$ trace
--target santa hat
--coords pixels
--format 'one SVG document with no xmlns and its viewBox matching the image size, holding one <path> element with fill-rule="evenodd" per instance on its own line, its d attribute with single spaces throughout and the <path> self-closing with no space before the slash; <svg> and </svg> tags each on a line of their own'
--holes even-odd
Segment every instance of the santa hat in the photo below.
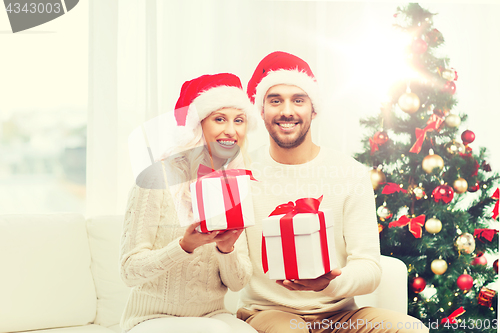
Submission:
<svg viewBox="0 0 500 333">
<path fill-rule="evenodd" d="M 303 60 L 291 54 L 285 52 L 277 51 L 266 56 L 258 65 L 248 84 L 247 91 L 248 96 L 254 104 L 259 113 L 263 110 L 263 104 L 265 96 L 268 90 L 273 86 L 281 84 L 297 86 L 306 92 L 312 103 L 314 111 L 318 114 L 319 108 L 319 89 L 315 77 L 307 63 Z"/>
<path fill-rule="evenodd" d="M 256 122 L 253 114 L 252 105 L 242 88 L 241 81 L 236 75 L 228 73 L 222 73 L 211 75 L 204 75 L 184 83 L 181 89 L 180 95 L 175 107 L 174 114 L 178 127 L 183 127 L 185 132 L 193 131 L 201 122 L 205 118 L 213 112 L 223 108 L 234 108 L 239 109 L 245 112 L 247 119 L 247 130 L 253 129 Z"/>
</svg>

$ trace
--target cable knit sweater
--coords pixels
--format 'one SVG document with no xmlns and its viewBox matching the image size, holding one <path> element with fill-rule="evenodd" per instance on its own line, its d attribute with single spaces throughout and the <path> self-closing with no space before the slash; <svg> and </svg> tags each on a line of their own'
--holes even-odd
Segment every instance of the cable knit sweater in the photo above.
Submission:
<svg viewBox="0 0 500 333">
<path fill-rule="evenodd" d="M 351 158 L 322 147 L 318 155 L 312 161 L 298 165 L 287 165 L 278 163 L 270 157 L 268 145 L 252 155 L 252 170 L 254 177 L 260 181 L 252 183 L 252 192 L 254 201 L 256 225 L 247 230 L 247 240 L 254 273 L 249 283 L 242 294 L 243 305 L 250 309 L 274 309 L 303 314 L 355 309 L 356 305 L 353 296 L 371 293 L 379 285 L 381 275 L 379 239 L 372 186 L 366 168 Z M 271 280 L 263 272 L 261 260 L 262 219 L 268 216 L 278 205 L 304 197 L 319 198 L 322 194 L 323 199 L 319 210 L 329 208 L 334 212 L 334 237 L 337 261 L 343 273 L 331 282 L 322 292 L 305 291 L 290 291 Z"/>
<path fill-rule="evenodd" d="M 237 291 L 243 288 L 252 274 L 252 268 L 248 256 L 245 233 L 241 235 L 235 245 L 235 249 L 231 253 L 223 254 L 216 249 L 215 243 L 206 244 L 195 249 L 193 253 L 187 253 L 180 247 L 179 242 L 185 231 L 185 227 L 180 227 L 178 215 L 171 193 L 164 180 L 164 163 L 158 163 L 141 174 L 140 186 L 135 185 L 130 192 L 125 217 L 121 245 L 121 255 L 120 262 L 122 279 L 128 287 L 133 287 L 121 319 L 121 328 L 127 331 L 144 320 L 168 316 L 190 316 L 195 317 L 210 316 L 220 312 L 228 312 L 224 307 L 224 298 L 227 288 Z"/>
</svg>

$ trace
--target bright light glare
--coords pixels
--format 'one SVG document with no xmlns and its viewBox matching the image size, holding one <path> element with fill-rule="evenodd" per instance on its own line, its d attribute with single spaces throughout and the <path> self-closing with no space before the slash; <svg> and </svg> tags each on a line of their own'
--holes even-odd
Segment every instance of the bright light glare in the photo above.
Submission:
<svg viewBox="0 0 500 333">
<path fill-rule="evenodd" d="M 382 100 L 387 94 L 389 87 L 396 82 L 402 80 L 409 80 L 419 78 L 418 72 L 411 68 L 408 63 L 409 57 L 407 50 L 412 40 L 410 35 L 394 29 L 380 29 L 375 26 L 371 26 L 370 31 L 351 39 L 353 43 L 329 45 L 336 52 L 340 52 L 345 58 L 346 63 L 350 70 L 350 81 L 345 87 L 348 89 L 358 89 L 368 91 L 377 96 Z"/>
</svg>

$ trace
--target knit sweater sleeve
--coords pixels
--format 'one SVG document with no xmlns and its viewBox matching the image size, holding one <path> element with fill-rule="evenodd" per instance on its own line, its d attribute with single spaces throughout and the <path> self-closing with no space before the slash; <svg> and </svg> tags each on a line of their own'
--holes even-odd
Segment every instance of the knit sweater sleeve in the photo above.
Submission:
<svg viewBox="0 0 500 333">
<path fill-rule="evenodd" d="M 172 227 L 172 225 L 162 225 L 166 224 L 173 224 L 177 219 L 169 190 L 164 188 L 163 189 L 152 186 L 162 176 L 157 173 L 146 177 L 141 186 L 135 185 L 130 192 L 125 217 L 121 242 L 120 265 L 121 277 L 125 284 L 130 287 L 143 284 L 154 279 L 177 264 L 189 258 L 190 254 L 186 253 L 179 245 L 180 238 L 170 239 L 168 243 L 153 248 L 159 227 Z"/>
<path fill-rule="evenodd" d="M 219 264 L 220 274 L 222 282 L 231 290 L 236 292 L 242 289 L 248 283 L 253 271 L 252 264 L 249 257 L 245 231 L 243 231 L 236 242 L 233 251 L 226 254 L 216 251 Z"/>
<path fill-rule="evenodd" d="M 376 289 L 380 282 L 381 275 L 380 256 L 380 249 L 378 232 L 372 186 L 369 177 L 367 176 L 359 179 L 357 190 L 350 193 L 344 203 L 343 219 L 344 237 L 346 246 L 347 258 L 346 266 L 341 269 L 342 274 L 330 282 L 328 287 L 321 292 L 336 299 L 339 299 L 371 293 Z"/>
</svg>

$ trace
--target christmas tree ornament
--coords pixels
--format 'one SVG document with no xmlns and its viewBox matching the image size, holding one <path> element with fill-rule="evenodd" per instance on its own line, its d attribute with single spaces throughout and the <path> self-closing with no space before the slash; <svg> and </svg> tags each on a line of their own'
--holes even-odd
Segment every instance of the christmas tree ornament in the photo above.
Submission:
<svg viewBox="0 0 500 333">
<path fill-rule="evenodd" d="M 382 189 L 382 194 L 391 194 L 400 192 L 405 193 L 407 193 L 407 190 L 403 189 L 402 190 L 402 185 L 399 185 L 395 183 L 388 182 L 383 184 L 384 186 L 383 191 Z"/>
<path fill-rule="evenodd" d="M 468 186 L 467 181 L 463 178 L 459 178 L 455 180 L 453 184 L 453 189 L 454 187 L 455 192 L 461 194 L 466 192 L 468 188 Z"/>
<path fill-rule="evenodd" d="M 457 285 L 459 288 L 460 289 L 466 291 L 470 290 L 473 286 L 473 279 L 470 275 L 466 274 L 463 274 L 459 276 L 457 280 Z"/>
<path fill-rule="evenodd" d="M 437 275 L 441 275 L 445 273 L 448 267 L 448 266 L 445 260 L 441 259 L 436 259 L 431 262 L 431 269 L 433 273 Z"/>
<path fill-rule="evenodd" d="M 408 193 L 414 197 L 415 197 L 416 200 L 420 200 L 425 197 L 425 192 L 423 187 L 414 185 L 410 185 L 408 188 Z"/>
<path fill-rule="evenodd" d="M 475 251 L 475 240 L 473 236 L 469 233 L 463 233 L 456 238 L 455 244 L 458 250 L 470 254 Z"/>
<path fill-rule="evenodd" d="M 496 295 L 496 291 L 487 288 L 483 286 L 480 290 L 478 297 L 478 304 L 482 306 L 491 307 L 492 305 L 492 301 L 495 295 Z"/>
<path fill-rule="evenodd" d="M 438 219 L 434 217 L 429 219 L 428 219 L 425 224 L 425 227 L 426 231 L 432 234 L 434 234 L 439 233 L 442 229 L 442 222 Z"/>
<path fill-rule="evenodd" d="M 452 81 L 446 81 L 444 85 L 443 84 L 442 92 L 449 93 L 447 94 L 453 95 L 456 91 L 456 86 L 454 82 Z"/>
<path fill-rule="evenodd" d="M 455 128 L 459 126 L 461 122 L 461 119 L 458 115 L 454 114 L 449 114 L 445 119 L 445 123 L 448 127 Z"/>
<path fill-rule="evenodd" d="M 435 154 L 431 151 L 430 154 L 425 157 L 422 162 L 422 167 L 425 172 L 429 174 L 433 172 L 435 168 L 439 168 L 439 172 L 443 169 L 444 165 L 444 161 L 440 156 Z"/>
<path fill-rule="evenodd" d="M 462 133 L 461 138 L 465 146 L 471 143 L 475 140 L 475 136 L 474 132 L 470 131 L 471 130 L 467 130 Z"/>
<path fill-rule="evenodd" d="M 492 216 L 493 219 L 496 219 L 499 215 L 500 207 L 499 209 L 500 203 L 499 205 L 500 199 L 500 188 L 497 188 L 493 195 L 492 194 L 492 199 L 496 200 L 495 207 L 494 205 Z"/>
<path fill-rule="evenodd" d="M 423 40 L 419 38 L 417 38 L 412 42 L 411 49 L 413 53 L 418 54 L 422 54 L 426 52 L 428 47 L 427 43 Z"/>
<path fill-rule="evenodd" d="M 493 239 L 496 233 L 498 233 L 498 230 L 494 229 L 484 228 L 486 229 L 475 229 L 474 232 L 473 236 L 478 240 L 483 243 L 486 241 L 484 240 L 491 242 Z"/>
<path fill-rule="evenodd" d="M 437 202 L 442 201 L 442 202 L 447 204 L 452 201 L 452 200 L 454 196 L 454 192 L 452 188 L 450 186 L 446 185 L 439 185 L 433 190 L 432 195 L 433 197 L 435 202 Z"/>
<path fill-rule="evenodd" d="M 480 253 L 478 253 L 471 263 L 471 265 L 487 265 L 487 259 L 481 251 Z"/>
<path fill-rule="evenodd" d="M 374 190 L 378 190 L 382 184 L 386 182 L 386 177 L 384 173 L 382 172 L 380 166 L 379 168 L 370 170 L 370 177 L 372 184 L 372 186 Z"/>
<path fill-rule="evenodd" d="M 427 33 L 426 37 L 427 43 L 428 41 L 429 46 L 434 47 L 442 43 L 444 40 L 442 33 L 438 30 L 437 29 L 433 29 L 428 33 Z"/>
<path fill-rule="evenodd" d="M 449 116 L 450 110 L 447 108 L 434 108 L 433 113 L 434 114 L 439 117 L 441 118 L 445 118 L 448 114 Z"/>
<path fill-rule="evenodd" d="M 481 164 L 482 171 L 483 169 L 486 172 L 491 172 L 492 170 L 490 165 L 485 161 L 484 160 Z"/>
<path fill-rule="evenodd" d="M 425 289 L 426 285 L 426 280 L 421 277 L 415 277 L 411 282 L 411 288 L 413 292 L 418 293 L 422 292 Z"/>
<path fill-rule="evenodd" d="M 448 154 L 451 156 L 461 153 L 465 153 L 465 146 L 461 143 L 454 140 L 450 142 L 448 142 L 445 146 L 445 148 Z"/>
<path fill-rule="evenodd" d="M 475 182 L 477 183 L 468 188 L 468 191 L 472 193 L 473 193 L 479 190 L 480 186 L 480 183 L 479 182 Z"/>
<path fill-rule="evenodd" d="M 398 104 L 402 111 L 403 111 L 409 114 L 412 114 L 419 110 L 420 106 L 420 101 L 419 97 L 415 94 L 411 92 L 407 92 L 400 96 L 398 100 Z"/>
<path fill-rule="evenodd" d="M 385 201 L 383 205 L 378 207 L 377 212 L 377 214 L 381 220 L 382 221 L 384 221 L 392 217 L 393 215 L 391 211 L 387 207 Z"/>
<path fill-rule="evenodd" d="M 381 145 L 385 144 L 388 140 L 389 139 L 387 133 L 384 131 L 378 131 L 374 134 L 373 139 L 373 140 L 376 144 Z"/>
<path fill-rule="evenodd" d="M 496 259 L 493 263 L 492 266 L 496 274 L 498 274 L 498 261 L 500 260 Z"/>
<path fill-rule="evenodd" d="M 379 234 L 382 232 L 384 228 L 385 228 L 382 224 L 378 223 L 378 230 Z"/>
<path fill-rule="evenodd" d="M 441 71 L 441 77 L 446 80 L 449 81 L 455 81 L 458 79 L 458 75 L 456 71 L 453 69 L 445 69 Z"/>
<path fill-rule="evenodd" d="M 390 222 L 388 226 L 389 228 L 396 227 L 402 227 L 408 225 L 409 229 L 409 230 L 413 235 L 416 238 L 421 238 L 422 236 L 422 226 L 424 226 L 425 222 L 425 215 L 422 214 L 417 217 L 411 218 L 405 215 L 401 216 L 397 221 Z"/>
</svg>

